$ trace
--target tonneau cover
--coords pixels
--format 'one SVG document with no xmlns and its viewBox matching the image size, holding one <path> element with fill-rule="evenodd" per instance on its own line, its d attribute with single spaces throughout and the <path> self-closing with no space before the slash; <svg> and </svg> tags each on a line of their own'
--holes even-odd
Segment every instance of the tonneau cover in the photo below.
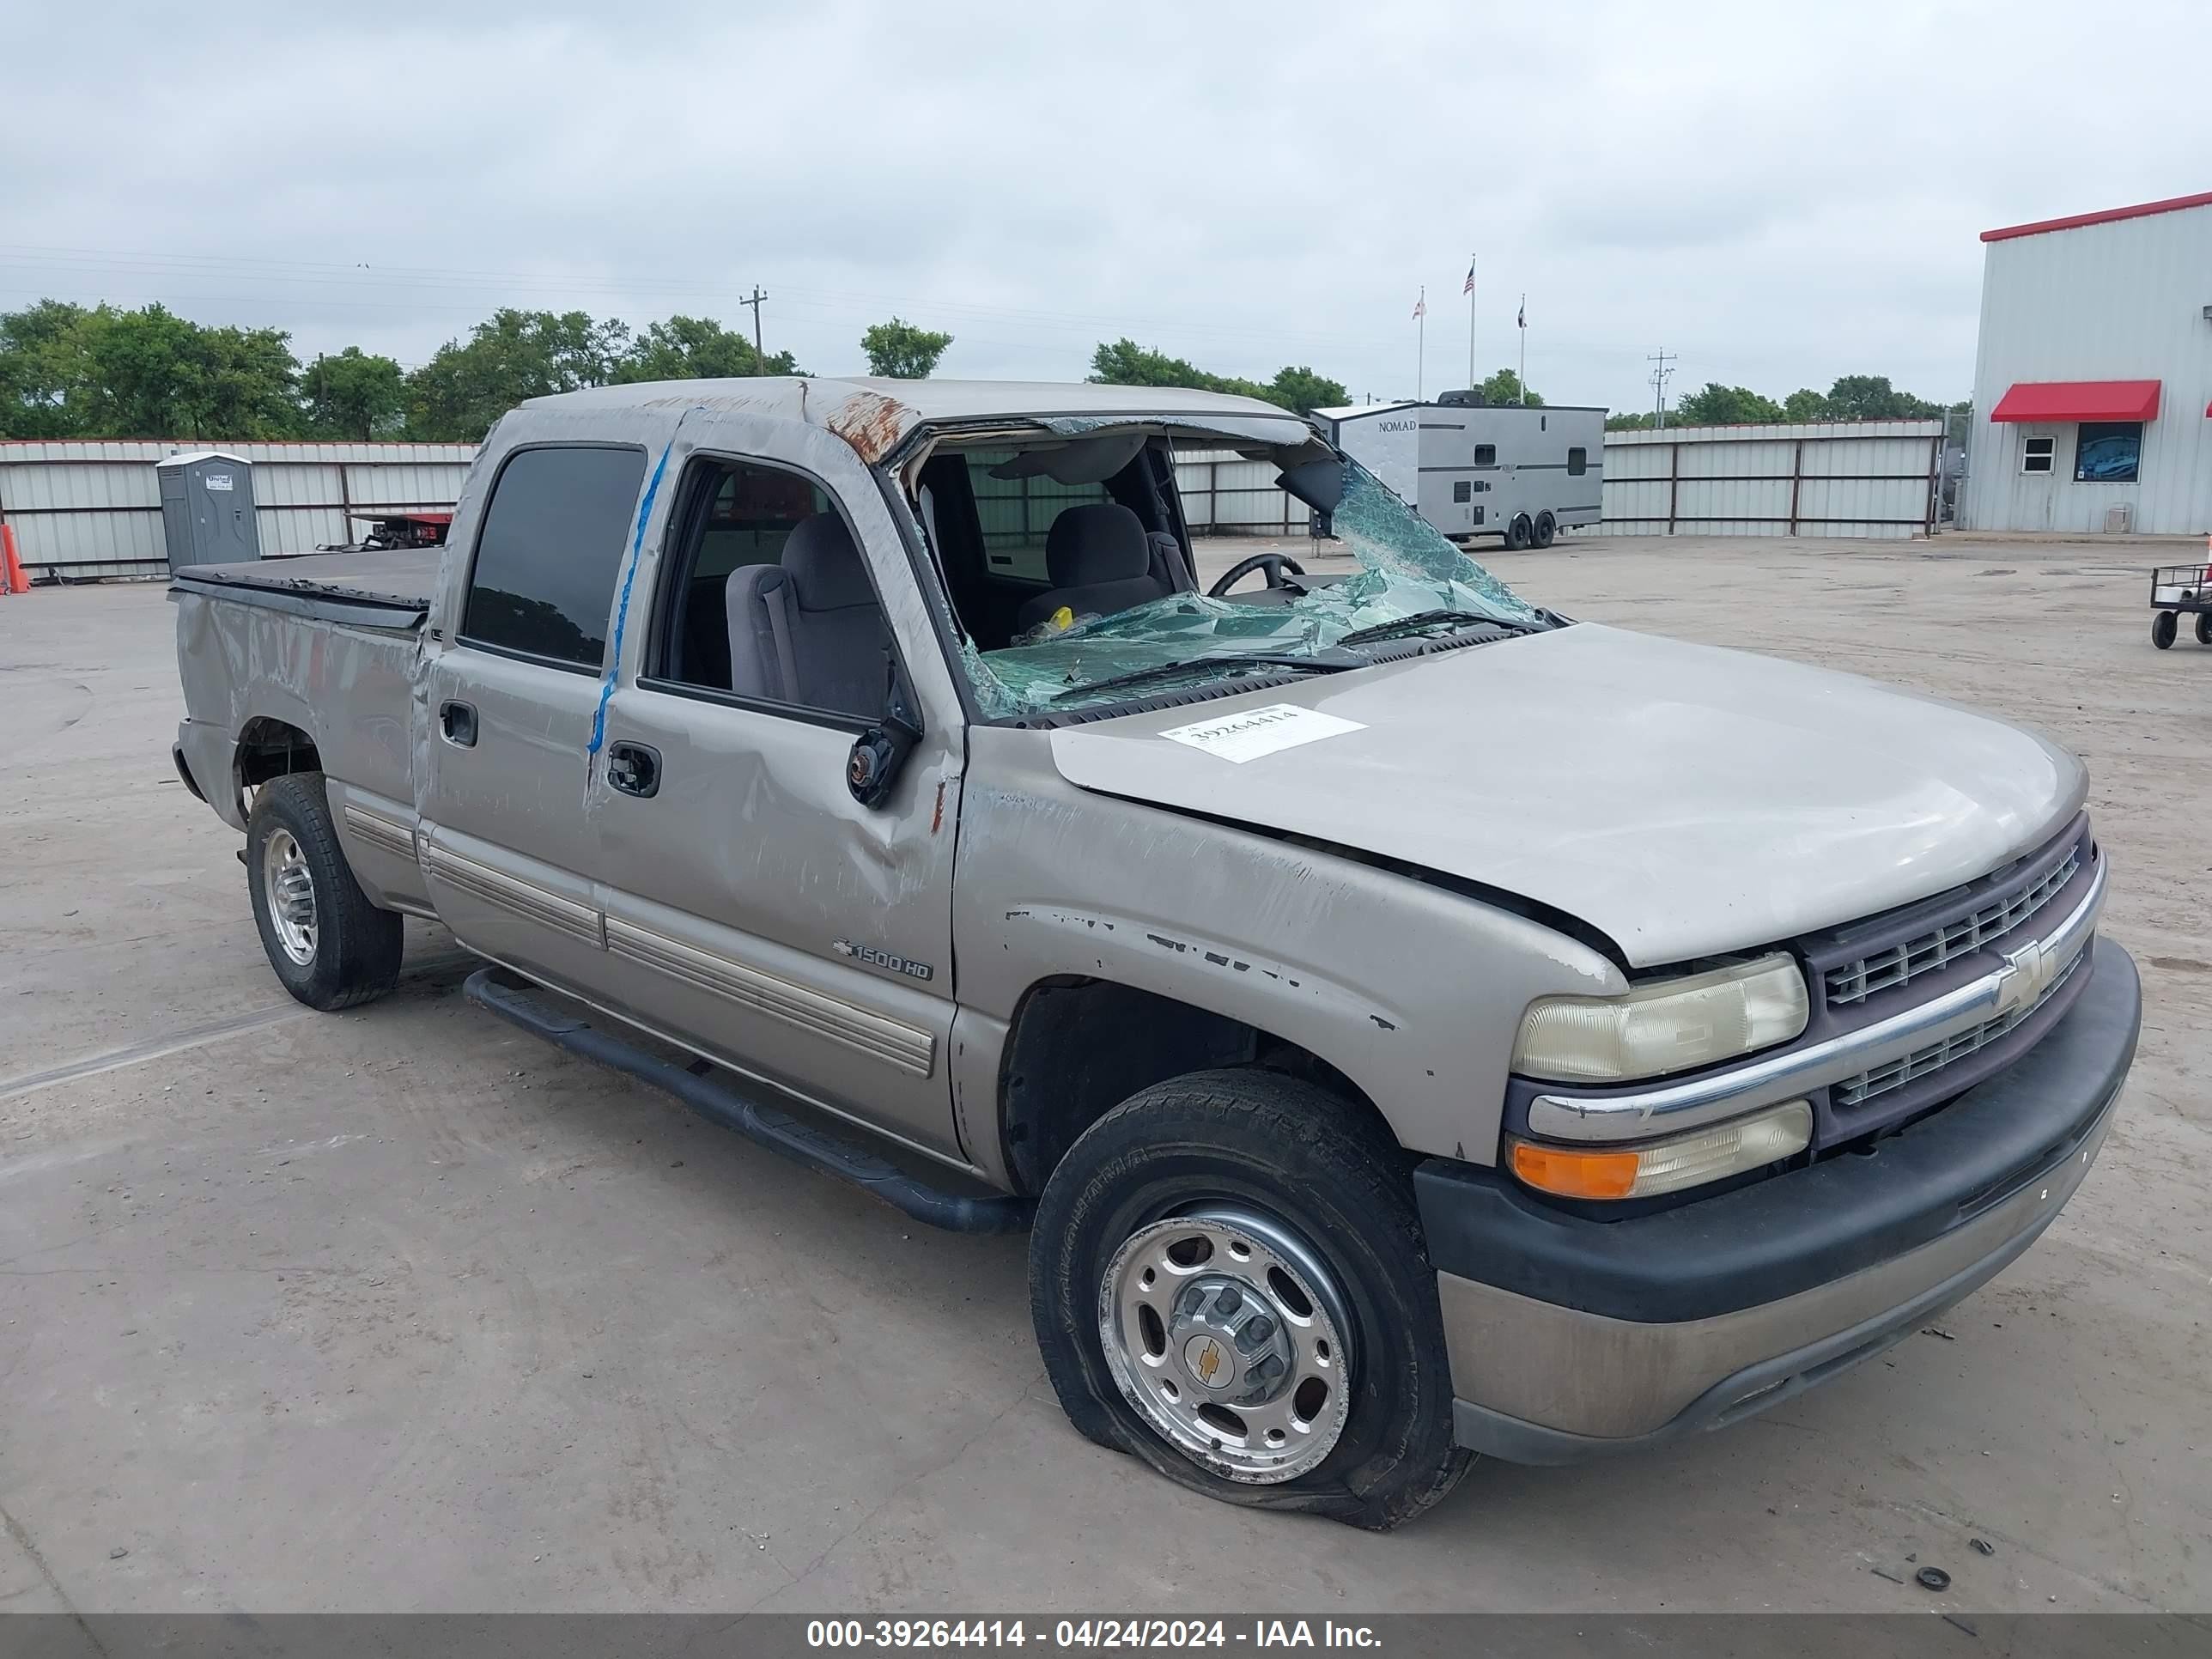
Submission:
<svg viewBox="0 0 2212 1659">
<path fill-rule="evenodd" d="M 445 550 L 433 547 L 283 557 L 231 564 L 189 567 L 173 574 L 172 588 L 216 594 L 240 602 L 343 621 L 410 629 L 421 623 L 438 580 Z"/>
</svg>

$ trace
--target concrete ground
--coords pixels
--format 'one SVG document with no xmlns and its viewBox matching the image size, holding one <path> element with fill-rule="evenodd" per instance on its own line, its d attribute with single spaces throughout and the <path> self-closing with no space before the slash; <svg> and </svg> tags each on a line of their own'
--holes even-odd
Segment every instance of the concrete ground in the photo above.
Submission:
<svg viewBox="0 0 2212 1659">
<path fill-rule="evenodd" d="M 166 753 L 179 706 L 167 605 L 158 586 L 39 592 L 0 604 L 0 1593 L 16 1610 L 611 1609 L 957 1610 L 1926 1609 L 1910 1562 L 1949 1570 L 1949 1609 L 2203 1609 L 2212 1598 L 2212 1417 L 2206 1035 L 2211 1029 L 2212 649 L 2149 647 L 2140 550 L 2123 544 L 1586 540 L 1493 562 L 1527 596 L 1577 616 L 1803 658 L 1985 705 L 2038 723 L 2089 757 L 2095 814 L 2118 872 L 2106 926 L 2141 961 L 2148 1000 L 2142 1051 L 2118 1126 L 2081 1194 L 2034 1250 L 1941 1323 L 1837 1382 L 1734 1430 L 1612 1465 L 1555 1472 L 1481 1465 L 1439 1511 L 1394 1536 L 1208 1504 L 1082 1440 L 1061 1419 L 1032 1349 L 1020 1241 L 942 1236 L 775 1158 L 615 1075 L 566 1059 L 463 1004 L 452 943 L 418 927 L 402 993 L 348 1015 L 311 1016 L 286 1000 L 261 959 L 231 834 L 176 783 Z"/>
</svg>

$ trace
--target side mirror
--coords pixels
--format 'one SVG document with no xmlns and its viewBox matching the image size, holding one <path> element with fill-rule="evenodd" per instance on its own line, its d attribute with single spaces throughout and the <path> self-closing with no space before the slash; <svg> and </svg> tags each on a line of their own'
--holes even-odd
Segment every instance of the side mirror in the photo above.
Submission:
<svg viewBox="0 0 2212 1659">
<path fill-rule="evenodd" d="M 869 727 L 856 738 L 848 754 L 846 778 L 854 799 L 865 808 L 874 809 L 886 798 L 919 738 L 919 733 L 902 720 L 889 715 L 880 723 Z"/>
</svg>

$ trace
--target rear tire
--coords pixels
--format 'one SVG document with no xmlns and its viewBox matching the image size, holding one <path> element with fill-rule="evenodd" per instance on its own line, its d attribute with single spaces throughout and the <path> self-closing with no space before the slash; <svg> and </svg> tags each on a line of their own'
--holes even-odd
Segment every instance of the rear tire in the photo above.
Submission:
<svg viewBox="0 0 2212 1659">
<path fill-rule="evenodd" d="M 1516 515 L 1509 525 L 1504 535 L 1504 547 L 1509 551 L 1524 550 L 1528 545 L 1532 532 L 1529 521 L 1525 515 Z"/>
<path fill-rule="evenodd" d="M 2162 651 L 2169 648 L 2174 642 L 2178 631 L 2177 614 L 2171 611 L 2160 611 L 2154 616 L 2151 629 L 2151 639 L 2155 647 Z"/>
<path fill-rule="evenodd" d="M 1555 516 L 1547 509 L 1537 515 L 1533 528 L 1533 545 L 1539 549 L 1549 548 L 1554 542 L 1557 528 Z"/>
<path fill-rule="evenodd" d="M 396 984 L 404 951 L 403 919 L 371 903 L 351 872 L 337 836 L 320 773 L 283 775 L 261 787 L 249 817 L 246 859 L 252 912 L 271 968 L 291 996 L 310 1007 L 327 1012 L 356 1006 L 388 994 Z"/>
<path fill-rule="evenodd" d="M 1403 1154 L 1346 1101 L 1314 1085 L 1263 1071 L 1200 1073 L 1150 1087 L 1109 1112 L 1078 1139 L 1046 1185 L 1030 1240 L 1031 1311 L 1047 1370 L 1070 1420 L 1098 1444 L 1134 1455 L 1182 1486 L 1242 1506 L 1316 1512 L 1370 1529 L 1387 1530 L 1426 1510 L 1450 1492 L 1474 1460 L 1453 1442 L 1451 1387 L 1434 1273 L 1426 1261 Z"/>
</svg>

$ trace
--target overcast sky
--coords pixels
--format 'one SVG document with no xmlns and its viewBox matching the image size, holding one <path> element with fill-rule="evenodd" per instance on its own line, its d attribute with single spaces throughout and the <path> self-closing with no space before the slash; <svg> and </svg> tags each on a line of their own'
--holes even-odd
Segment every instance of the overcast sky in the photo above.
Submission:
<svg viewBox="0 0 2212 1659">
<path fill-rule="evenodd" d="M 1896 5 L 1865 3 L 1391 4 L 719 4 L 413 3 L 185 9 L 7 1 L 0 118 L 0 309 L 41 296 L 167 305 L 197 319 L 282 325 L 303 356 L 355 343 L 415 364 L 498 305 L 584 308 L 635 323 L 683 309 L 750 327 L 738 295 L 764 286 L 766 341 L 817 374 L 857 371 L 860 329 L 893 313 L 955 334 L 943 375 L 1078 380 L 1097 341 L 1127 335 L 1218 371 L 1261 377 L 1305 362 L 1364 396 L 1409 396 L 1416 379 L 1415 295 L 1427 285 L 1426 391 L 1466 380 L 1468 255 L 1480 254 L 1475 324 L 1482 372 L 1516 361 L 1515 309 L 1527 291 L 1528 380 L 1551 400 L 1649 407 L 1647 353 L 1679 352 L 1674 394 L 1716 379 L 1779 395 L 1859 371 L 1945 399 L 1970 389 L 1984 228 L 2212 188 L 2212 8 L 2201 3 Z"/>
</svg>

